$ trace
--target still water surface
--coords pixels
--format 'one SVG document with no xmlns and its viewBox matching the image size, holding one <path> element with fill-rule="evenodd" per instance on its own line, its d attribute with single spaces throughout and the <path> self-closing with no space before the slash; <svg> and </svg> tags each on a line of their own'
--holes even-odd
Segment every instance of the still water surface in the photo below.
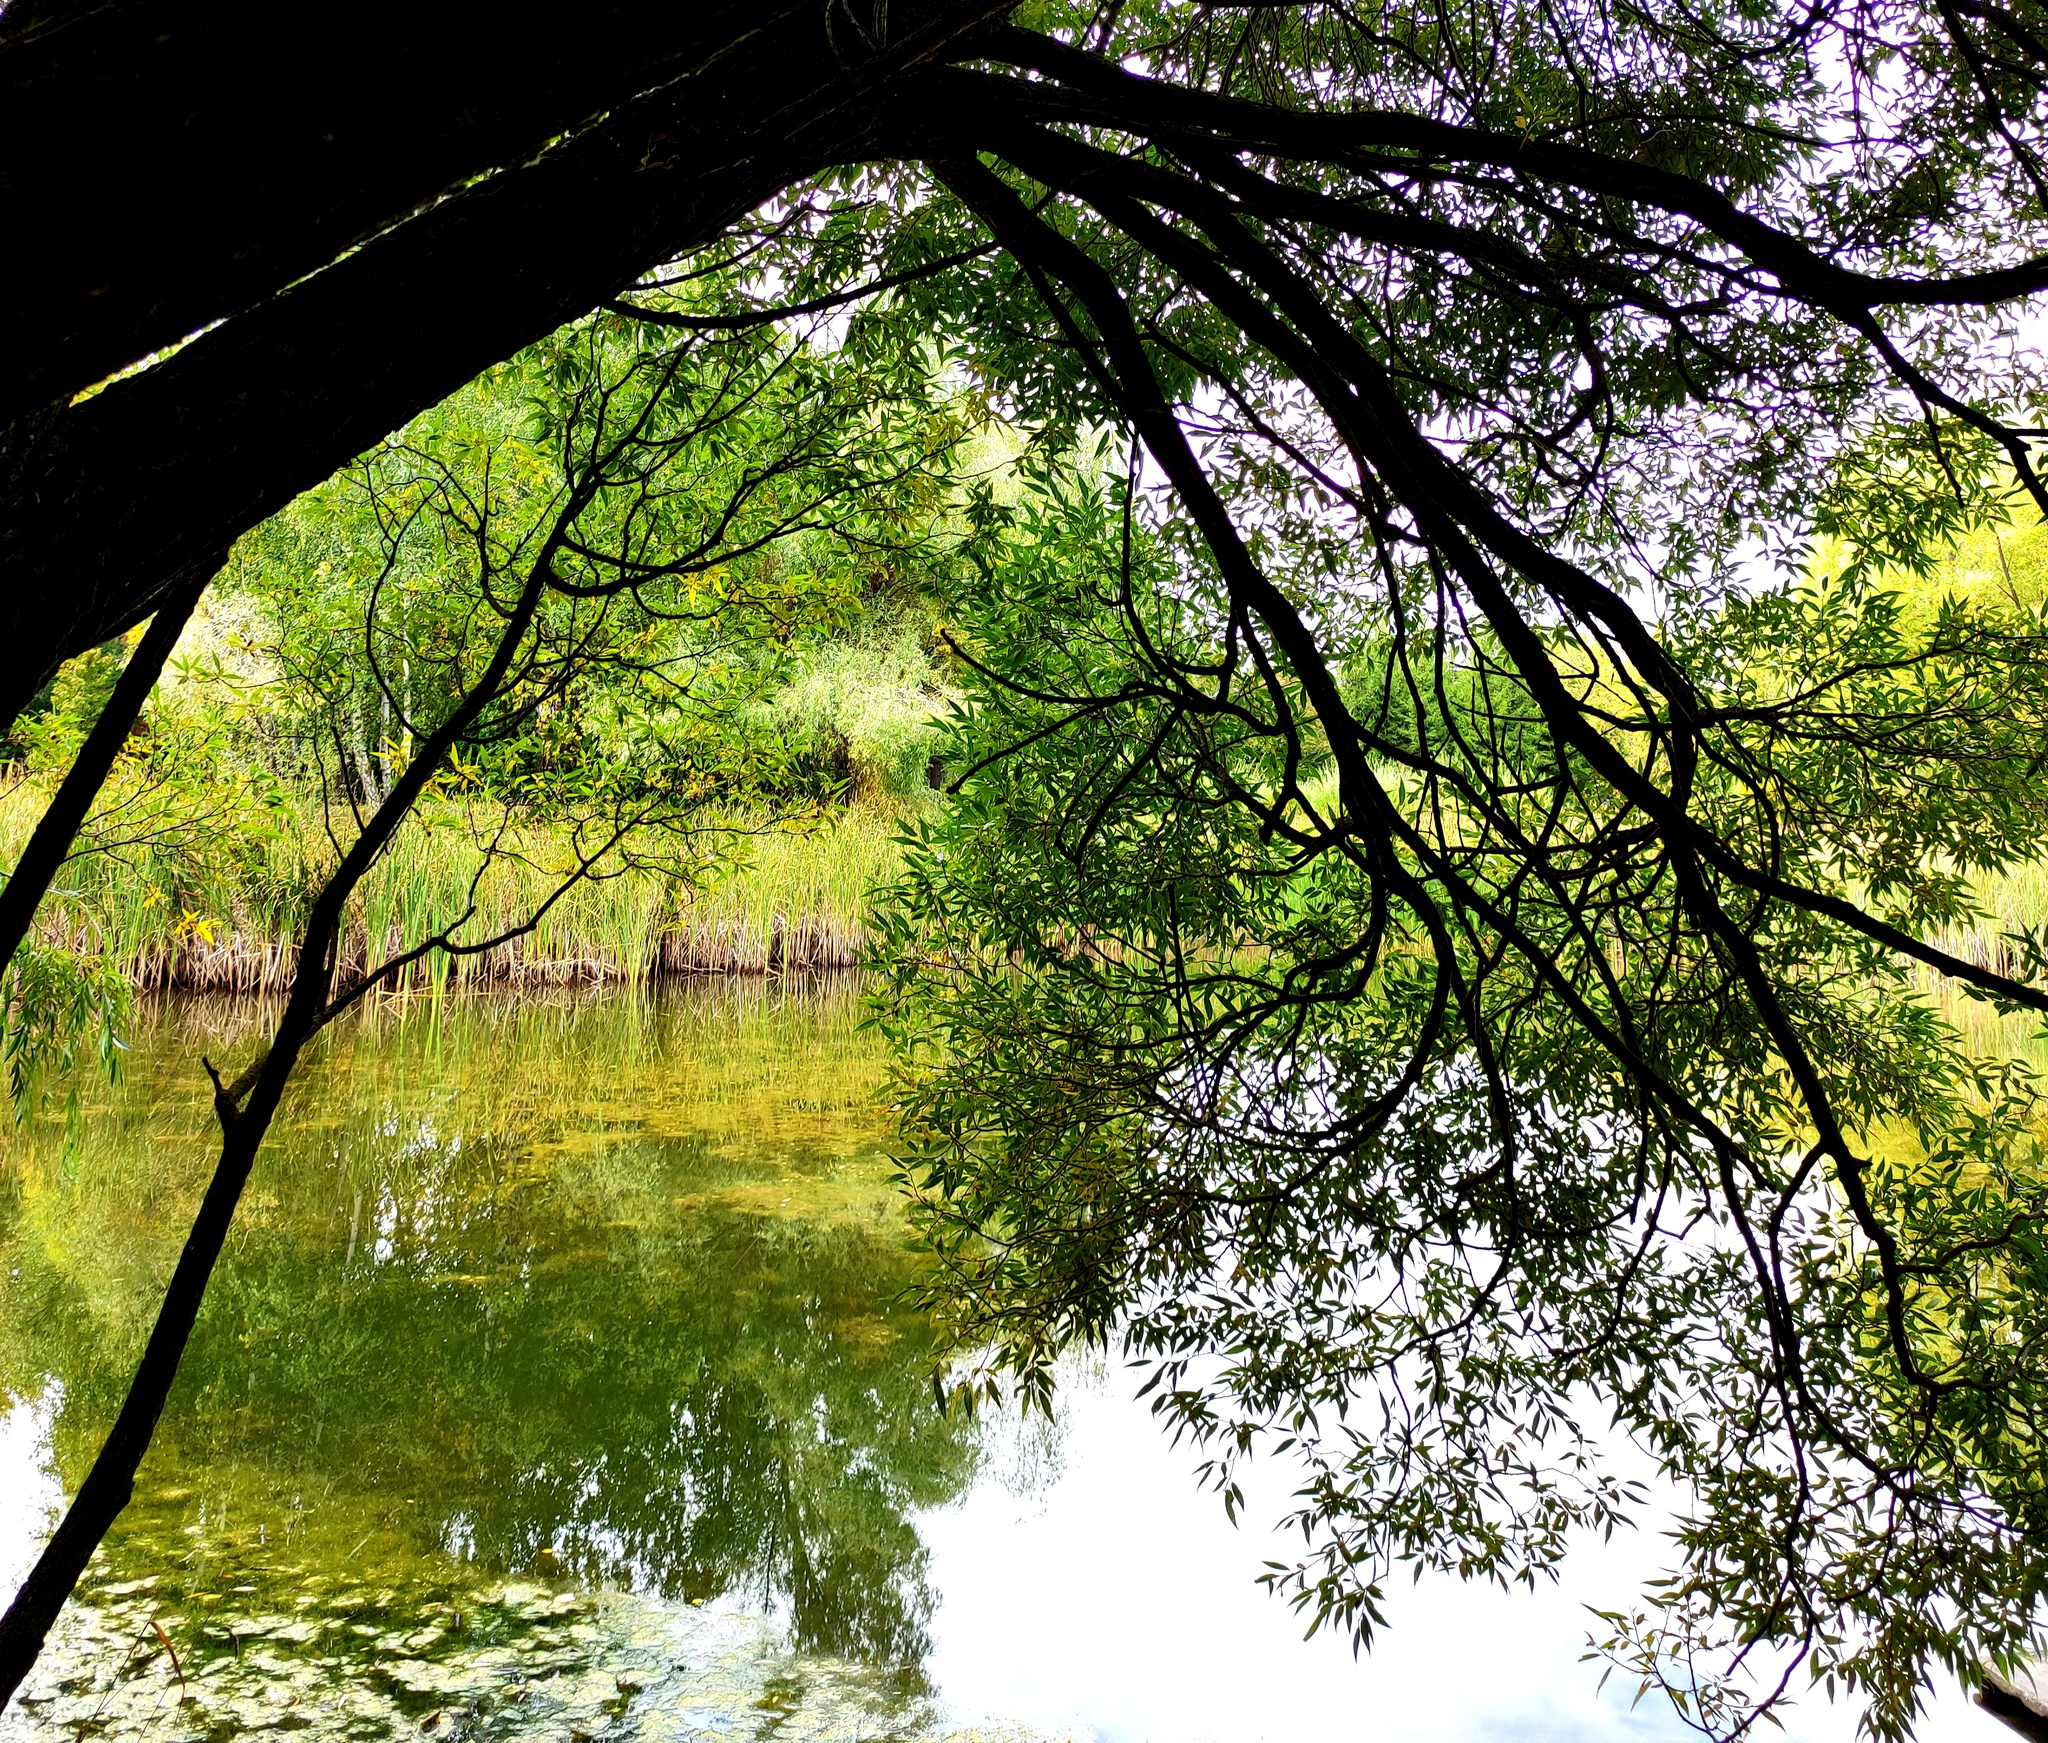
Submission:
<svg viewBox="0 0 2048 1743">
<path fill-rule="evenodd" d="M 1257 1738 L 1653 1738 L 1681 1734 L 1666 1714 L 1597 1693 L 1598 1667 L 1579 1663 L 1589 1600 L 1615 1602 L 1657 1546 L 1626 1545 L 1533 1599 L 1428 1586 L 1396 1604 L 1386 1645 L 1363 1663 L 1329 1638 L 1303 1645 L 1292 1617 L 1252 1583 L 1275 1543 L 1229 1527 L 1113 1369 L 1074 1367 L 1055 1422 L 967 1421 L 933 1405 L 927 1327 L 899 1299 L 916 1270 L 888 1179 L 877 1041 L 861 1029 L 852 985 L 753 983 L 633 995 L 392 1007 L 336 1029 L 304 1069 L 258 1168 L 138 1489 L 0 1738 L 207 1738 L 276 1731 L 337 1738 L 1101 1738 L 1107 1743 L 1253 1743 Z M 125 1084 L 104 1096 L 76 1155 L 53 1126 L 11 1139 L 0 1176 L 0 1588 L 10 1588 L 111 1421 L 213 1153 L 201 1052 L 239 1059 L 264 1023 L 256 1006 L 180 1004 L 139 1020 Z M 1979 1737 L 1988 1722 L 1945 1694 L 1929 1736 Z M 1848 1716 L 1818 1709 L 1802 1735 L 1841 1736 Z"/>
</svg>

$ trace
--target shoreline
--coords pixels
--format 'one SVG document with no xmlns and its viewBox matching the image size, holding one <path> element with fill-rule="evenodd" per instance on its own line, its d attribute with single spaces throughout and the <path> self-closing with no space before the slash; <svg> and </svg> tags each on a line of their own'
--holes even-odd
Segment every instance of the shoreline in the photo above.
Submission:
<svg viewBox="0 0 2048 1743">
<path fill-rule="evenodd" d="M 541 914 L 532 931 L 472 954 L 431 956 L 398 974 L 393 989 L 478 985 L 511 989 L 850 969 L 859 965 L 870 936 L 868 902 L 901 866 L 898 834 L 912 807 L 869 802 L 820 817 L 779 823 L 738 817 L 720 825 L 734 861 L 702 863 L 706 881 L 696 884 L 690 864 L 629 864 L 558 893 L 574 844 L 543 829 L 495 840 L 500 852 L 480 879 L 481 857 L 467 829 L 431 819 L 402 837 L 351 899 L 337 967 L 355 975 L 392 958 L 468 909 L 460 936 L 488 940 Z M 302 911 L 317 883 L 318 819 L 308 816 L 291 828 L 246 843 L 224 829 L 133 850 L 80 854 L 40 910 L 30 939 L 43 946 L 110 960 L 138 992 L 273 994 L 291 983 Z M 38 811 L 22 783 L 0 797 L 0 860 L 17 856 Z"/>
</svg>

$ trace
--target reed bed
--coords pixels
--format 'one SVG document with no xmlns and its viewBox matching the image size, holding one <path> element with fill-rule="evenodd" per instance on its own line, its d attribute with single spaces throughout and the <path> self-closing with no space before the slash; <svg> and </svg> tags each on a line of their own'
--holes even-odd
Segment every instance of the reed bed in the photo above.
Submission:
<svg viewBox="0 0 2048 1743">
<path fill-rule="evenodd" d="M 472 956 L 433 956 L 397 977 L 397 987 L 539 987 L 644 980 L 678 975 L 810 972 L 850 967 L 861 959 L 870 893 L 897 869 L 901 808 L 869 803 L 802 826 L 736 818 L 706 839 L 706 858 L 696 870 L 633 869 L 576 884 L 526 935 Z M 133 830 L 124 845 L 72 861 L 38 915 L 39 942 L 109 956 L 140 989 L 272 994 L 288 986 L 296 965 L 293 940 L 331 854 L 316 816 L 271 816 L 260 827 L 238 828 L 233 818 Z M 342 945 L 342 968 L 355 973 L 394 957 L 462 912 L 481 856 L 467 831 L 427 816 L 408 826 L 352 899 Z M 518 927 L 556 891 L 569 857 L 562 841 L 531 833 L 509 840 L 476 889 L 477 911 L 460 936 L 479 940 Z M 16 858 L 47 796 L 39 783 L 22 778 L 0 793 L 0 855 Z"/>
<path fill-rule="evenodd" d="M 2039 925 L 2048 918 L 2048 862 L 2038 861 L 1998 874 L 1979 876 L 1974 882 L 1978 904 L 1986 916 L 1969 926 L 1939 929 L 1932 942 L 1979 967 L 2012 977 L 2021 974 L 2020 955 L 2010 935 Z"/>
<path fill-rule="evenodd" d="M 551 907 L 531 933 L 477 956 L 431 958 L 398 980 L 398 987 L 545 987 L 638 981 L 683 975 L 805 973 L 855 967 L 866 949 L 868 902 L 900 866 L 898 835 L 911 801 L 869 801 L 805 826 L 729 818 L 699 876 L 636 870 L 583 883 Z M 288 986 L 295 968 L 293 940 L 331 854 L 316 815 L 270 813 L 260 818 L 142 818 L 108 830 L 118 846 L 71 862 L 38 916 L 38 942 L 87 953 L 106 952 L 140 989 L 273 994 Z M 462 910 L 479 856 L 467 832 L 425 817 L 408 826 L 353 899 L 341 951 L 346 972 L 387 960 Z M 1976 881 L 1982 919 L 1940 931 L 1932 941 L 1968 961 L 2007 975 L 2020 969 L 2011 933 L 2048 921 L 2048 859 Z M 468 938 L 512 929 L 545 903 L 566 860 L 561 842 L 519 839 L 483 882 Z M 16 859 L 48 796 L 44 782 L 19 775 L 0 783 L 0 864 Z"/>
</svg>

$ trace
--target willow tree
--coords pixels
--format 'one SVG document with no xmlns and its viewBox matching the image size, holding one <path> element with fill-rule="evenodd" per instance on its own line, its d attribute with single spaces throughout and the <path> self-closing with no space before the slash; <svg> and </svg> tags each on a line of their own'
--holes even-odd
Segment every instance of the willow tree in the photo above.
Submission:
<svg viewBox="0 0 2048 1743">
<path fill-rule="evenodd" d="M 289 691 L 279 733 L 316 776 L 325 846 L 304 894 L 286 990 L 269 1037 L 245 1059 L 193 1062 L 212 1079 L 220 1151 L 120 1409 L 88 1473 L 0 1619 L 0 1696 L 12 1697 L 97 1546 L 130 1499 L 254 1162 L 304 1051 L 329 1023 L 415 971 L 496 952 L 532 932 L 577 886 L 644 870 L 685 889 L 702 886 L 731 855 L 737 818 L 770 816 L 791 756 L 757 706 L 845 609 L 844 587 L 776 553 L 795 538 L 869 562 L 920 552 L 966 425 L 958 406 L 933 399 L 923 358 L 898 347 L 815 343 L 777 331 L 676 336 L 602 319 L 572 328 L 418 419 L 327 484 L 305 511 L 258 533 L 240 552 L 288 617 L 271 652 Z M 426 832 L 466 846 L 467 876 L 351 949 L 357 892 L 379 863 Z M 373 759 L 362 750 L 359 684 L 366 672 L 389 720 Z M 541 893 L 505 924 L 491 886 L 506 876 Z M 15 980 L 13 1024 L 27 1002 Z"/>
<path fill-rule="evenodd" d="M 0 719 L 10 719 L 62 660 L 197 594 L 233 539 L 461 383 L 824 169 L 999 153 L 1045 122 L 1048 104 L 1125 142 L 1171 139 L 1338 168 L 1362 151 L 1557 189 L 1557 234 L 1697 222 L 1790 293 L 1764 324 L 1803 331 L 1815 380 L 1858 371 L 1798 311 L 1826 310 L 1872 349 L 1870 299 L 1837 257 L 1867 243 L 1925 270 L 1964 265 L 1973 229 L 2016 255 L 2039 168 L 2030 130 L 2042 39 L 2027 5 L 1714 9 L 1663 23 L 1589 6 L 1531 21 L 1491 1 L 1375 20 L 1342 7 L 1022 8 L 1034 31 L 1005 28 L 1002 0 L 835 0 L 821 7 L 672 9 L 619 0 L 540 43 L 455 0 L 369 17 L 341 43 L 315 18 L 282 21 L 242 3 L 16 1 L 0 11 L 0 217 L 30 263 L 0 294 L 11 338 L 0 383 Z M 1542 200 L 1370 239 L 1460 277 L 1516 282 Z M 1675 364 L 1668 405 L 1742 376 L 1740 355 Z M 2035 282 L 2024 271 L 1903 297 L 2013 298 Z M 1347 288 L 1331 309 L 1349 322 L 1348 298 L 1427 296 L 1425 278 Z M 1194 118 L 1182 103 L 1252 103 L 1264 119 Z M 1298 185 L 1272 216 L 1315 223 Z M 1117 77 L 1150 54 L 1158 81 Z"/>
<path fill-rule="evenodd" d="M 1595 6 L 1188 15 L 1126 9 L 1072 45 L 999 34 L 988 67 L 927 78 L 927 170 L 1001 258 L 934 303 L 1026 412 L 1112 431 L 1126 482 L 1106 494 L 1049 467 L 963 626 L 980 702 L 948 761 L 970 771 L 897 895 L 893 998 L 939 1310 L 978 1380 L 1042 1391 L 1071 1339 L 1117 1339 L 1149 1364 L 1159 1411 L 1212 1448 L 1219 1487 L 1261 1447 L 1300 1461 L 1303 1557 L 1273 1579 L 1315 1620 L 1373 1636 L 1387 1576 L 1410 1565 L 1514 1583 L 1553 1571 L 1573 1532 L 1639 1516 L 1643 1456 L 1680 1498 L 1670 1578 L 1612 1614 L 1599 1645 L 1714 1734 L 1742 1733 L 1812 1680 L 1857 1699 L 1875 1735 L 1907 1735 L 1934 1665 L 1966 1675 L 2028 1648 L 2048 1594 L 2048 1159 L 2035 1077 L 1940 1014 L 1936 978 L 2007 1013 L 2048 1010 L 2041 931 L 1967 954 L 1941 942 L 1980 915 L 1972 878 L 2032 861 L 2048 823 L 2048 630 L 2038 598 L 1911 599 L 1894 585 L 1961 529 L 2048 507 L 2032 451 L 2043 386 L 2020 322 L 2047 277 L 2039 129 L 2046 15 L 2033 8 L 1696 8 L 1665 18 Z"/>
<path fill-rule="evenodd" d="M 2028 855 L 2041 834 L 2042 626 L 2020 606 L 1905 611 L 1881 581 L 1965 524 L 2044 507 L 2022 315 L 2043 286 L 2045 12 L 2032 0 L 1708 4 L 1660 15 L 1602 4 L 1017 7 L 898 3 L 805 9 L 758 33 L 721 11 L 687 44 L 647 26 L 657 66 L 578 53 L 513 121 L 435 135 L 436 200 L 375 152 L 362 179 L 309 144 L 249 210 L 343 213 L 173 308 L 221 326 L 77 405 L 46 375 L 10 434 L 1 572 L 16 677 L 194 587 L 226 540 L 482 363 L 601 300 L 669 326 L 744 324 L 875 295 L 963 351 L 1017 415 L 1049 432 L 1121 432 L 1122 498 L 1049 476 L 1026 510 L 980 504 L 988 582 L 962 651 L 985 675 L 956 820 L 905 890 L 901 1023 L 945 1046 L 913 1075 L 945 1310 L 1037 1384 L 1067 1337 L 1121 1333 L 1158 1359 L 1165 1407 L 1230 1455 L 1277 1433 L 1308 1457 L 1310 1556 L 1286 1578 L 1316 1616 L 1369 1630 L 1382 1571 L 1402 1559 L 1511 1578 L 1551 1566 L 1567 1527 L 1626 1506 L 1580 1418 L 1612 1413 L 1695 1498 L 1677 1584 L 1616 1627 L 1615 1650 L 1718 1730 L 1744 1727 L 1804 1669 L 1850 1682 L 1885 1735 L 1910 1727 L 1924 1666 L 2018 1649 L 2042 1595 L 2039 1177 L 2028 1082 L 1972 1055 L 1917 990 L 1923 973 L 2016 1008 L 2044 1009 L 2038 937 L 1989 968 L 1940 946 L 1979 872 Z M 15 4 L 4 53 L 49 107 L 86 88 L 89 43 L 144 13 Z M 693 302 L 701 246 L 757 273 L 755 308 Z M 165 282 L 216 282 L 236 240 L 197 232 Z M 366 102 L 345 78 L 312 92 L 309 116 Z"/>
</svg>

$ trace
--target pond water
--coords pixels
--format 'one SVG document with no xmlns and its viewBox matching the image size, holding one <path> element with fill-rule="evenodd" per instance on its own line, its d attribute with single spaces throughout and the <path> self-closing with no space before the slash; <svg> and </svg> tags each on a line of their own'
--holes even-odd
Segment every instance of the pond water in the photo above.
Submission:
<svg viewBox="0 0 2048 1743">
<path fill-rule="evenodd" d="M 1055 1421 L 963 1420 L 933 1403 L 928 1330 L 900 1298 L 917 1267 L 888 1180 L 879 1055 L 850 983 L 720 982 L 661 994 L 393 1005 L 335 1029 L 304 1067 L 256 1172 L 132 1505 L 110 1537 L 22 1695 L 0 1719 L 3 1743 L 79 1737 L 216 1739 L 272 1730 L 338 1738 L 1100 1738 L 1105 1743 L 1252 1743 L 1261 1738 L 1664 1738 L 1683 1730 L 1580 1663 L 1588 1601 L 1615 1602 L 1657 1557 L 1654 1536 L 1588 1557 L 1560 1588 L 1529 1596 L 1430 1585 L 1394 1599 L 1392 1632 L 1368 1659 L 1300 1628 L 1253 1584 L 1275 1543 L 1229 1525 L 1113 1367 L 1074 1365 Z M 88 1108 L 90 1138 L 68 1149 L 60 1121 L 12 1137 L 0 1166 L 0 1593 L 9 1592 L 111 1421 L 213 1155 L 202 1052 L 239 1059 L 264 1027 L 256 1005 L 166 1004 L 139 1020 L 124 1083 Z M 1926 1735 L 1992 1742 L 1993 1724 L 1944 1689 Z M 1817 1707 L 1794 1734 L 1846 1736 L 1849 1715 Z M 1276 1516 L 1288 1486 L 1277 1471 L 1252 1516 Z"/>
</svg>

